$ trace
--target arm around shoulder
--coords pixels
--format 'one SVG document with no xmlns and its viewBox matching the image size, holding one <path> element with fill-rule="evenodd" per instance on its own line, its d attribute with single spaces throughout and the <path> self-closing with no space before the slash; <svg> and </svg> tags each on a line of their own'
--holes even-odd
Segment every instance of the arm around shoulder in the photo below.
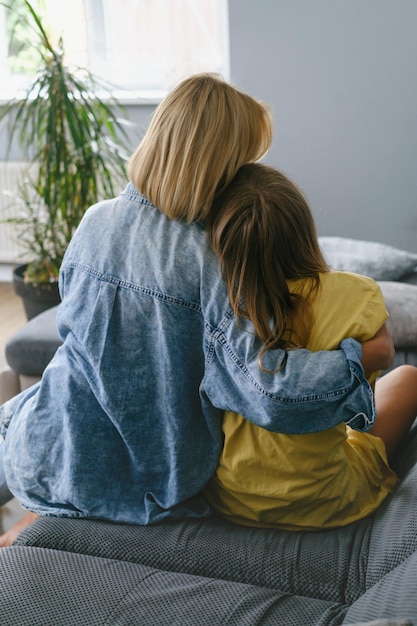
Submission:
<svg viewBox="0 0 417 626">
<path fill-rule="evenodd" d="M 202 392 L 214 406 L 240 413 L 247 419 L 262 427 L 272 431 L 293 434 L 326 430 L 341 422 L 355 420 L 357 429 L 360 423 L 365 430 L 374 422 L 375 412 L 372 391 L 367 381 L 360 361 L 362 353 L 361 345 L 353 339 L 344 340 L 339 350 L 314 352 L 302 349 L 288 351 L 278 350 L 269 351 L 263 363 L 265 370 L 259 368 L 258 352 L 253 353 L 253 346 L 245 346 L 245 342 L 231 342 L 230 338 L 217 334 L 202 385 Z"/>
</svg>

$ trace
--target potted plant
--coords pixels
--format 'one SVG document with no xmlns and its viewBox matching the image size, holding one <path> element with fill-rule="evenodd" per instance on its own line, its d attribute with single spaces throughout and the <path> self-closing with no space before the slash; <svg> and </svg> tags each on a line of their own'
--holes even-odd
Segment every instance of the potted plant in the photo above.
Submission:
<svg viewBox="0 0 417 626">
<path fill-rule="evenodd" d="M 38 42 L 36 50 L 40 60 L 39 68 L 33 80 L 23 94 L 5 103 L 0 109 L 0 121 L 5 120 L 8 136 L 8 157 L 13 140 L 18 142 L 28 163 L 28 169 L 18 188 L 13 208 L 14 214 L 6 220 L 17 226 L 20 243 L 29 262 L 16 270 L 17 291 L 20 295 L 28 290 L 37 297 L 46 297 L 47 305 L 24 305 L 28 318 L 59 301 L 57 286 L 58 273 L 64 253 L 73 234 L 87 208 L 103 197 L 115 195 L 115 185 L 126 181 L 125 165 L 128 157 L 126 146 L 126 118 L 124 109 L 112 95 L 111 88 L 85 69 L 68 67 L 65 62 L 64 44 L 61 38 L 57 47 L 53 45 L 40 16 L 28 0 L 22 0 L 20 10 L 5 2 L 0 2 L 20 24 L 25 23 L 36 35 Z"/>
</svg>

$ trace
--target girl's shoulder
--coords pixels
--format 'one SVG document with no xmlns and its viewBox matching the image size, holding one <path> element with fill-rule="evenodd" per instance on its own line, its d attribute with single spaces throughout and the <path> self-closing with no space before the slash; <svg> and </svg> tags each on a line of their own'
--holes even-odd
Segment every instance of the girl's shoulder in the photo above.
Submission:
<svg viewBox="0 0 417 626">
<path fill-rule="evenodd" d="M 338 285 L 336 284 L 344 285 L 361 286 L 364 288 L 375 289 L 379 289 L 377 282 L 372 278 L 368 276 L 347 271 L 331 271 L 320 274 L 320 284 Z"/>
<path fill-rule="evenodd" d="M 326 293 L 330 293 L 336 290 L 340 293 L 341 292 L 377 294 L 381 292 L 379 285 L 375 280 L 367 276 L 362 275 L 346 271 L 331 271 L 321 273 L 319 277 L 319 283 L 320 291 Z M 307 296 L 311 293 L 317 293 L 315 290 L 311 291 L 314 284 L 313 278 L 303 278 L 295 280 L 289 280 L 288 283 L 290 289 L 293 293 L 297 293 L 301 295 Z"/>
</svg>

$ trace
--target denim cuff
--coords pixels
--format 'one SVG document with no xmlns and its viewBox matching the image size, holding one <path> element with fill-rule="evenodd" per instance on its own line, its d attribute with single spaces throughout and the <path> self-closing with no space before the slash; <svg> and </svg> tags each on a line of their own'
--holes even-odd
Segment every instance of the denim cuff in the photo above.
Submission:
<svg viewBox="0 0 417 626">
<path fill-rule="evenodd" d="M 365 376 L 364 370 L 361 362 L 362 352 L 362 344 L 355 339 L 349 338 L 342 341 L 339 347 L 344 353 L 349 363 L 350 370 L 362 386 L 363 385 L 369 388 L 369 392 L 372 398 L 372 407 L 370 415 L 363 412 L 358 413 L 348 420 L 345 421 L 347 425 L 354 430 L 361 431 L 366 431 L 370 429 L 375 422 L 376 414 L 375 404 L 373 400 L 373 392 L 371 387 Z"/>
<path fill-rule="evenodd" d="M 352 338 L 343 339 L 339 347 L 344 352 L 347 359 L 350 363 L 355 365 L 358 370 L 359 368 L 360 375 L 359 377 L 362 381 L 364 378 L 364 372 L 363 367 L 361 362 L 362 354 L 362 344 L 358 341 Z"/>
</svg>

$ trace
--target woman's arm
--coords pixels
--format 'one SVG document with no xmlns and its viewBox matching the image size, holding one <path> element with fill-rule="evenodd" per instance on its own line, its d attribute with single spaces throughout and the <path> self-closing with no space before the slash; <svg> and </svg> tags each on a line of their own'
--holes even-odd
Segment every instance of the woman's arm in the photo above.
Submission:
<svg viewBox="0 0 417 626">
<path fill-rule="evenodd" d="M 343 422 L 352 423 L 357 430 L 367 430 L 375 419 L 375 410 L 371 388 L 365 377 L 361 359 L 362 351 L 361 344 L 350 338 L 341 342 L 340 350 L 312 352 L 302 349 L 286 351 L 272 350 L 266 353 L 263 363 L 266 370 L 260 370 L 258 358 L 259 354 L 250 340 L 250 335 L 239 334 L 240 342 L 233 336 L 239 332 L 237 325 L 232 325 L 223 332 L 216 332 L 212 338 L 213 345 L 209 346 L 206 372 L 199 392 L 204 404 L 206 399 L 214 406 L 234 411 L 246 416 L 257 425 L 272 431 L 284 433 L 305 433 L 325 430 Z"/>
</svg>

